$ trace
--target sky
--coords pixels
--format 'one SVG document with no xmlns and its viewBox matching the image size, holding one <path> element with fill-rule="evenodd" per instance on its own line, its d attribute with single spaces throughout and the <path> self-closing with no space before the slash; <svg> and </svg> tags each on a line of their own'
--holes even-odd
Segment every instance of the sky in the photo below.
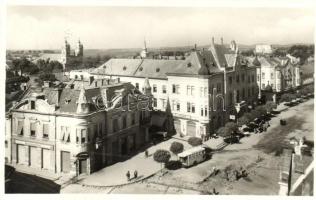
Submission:
<svg viewBox="0 0 316 200">
<path fill-rule="evenodd" d="M 211 43 L 211 37 L 215 37 L 215 42 L 219 42 L 222 36 L 225 44 L 233 40 L 240 44 L 280 44 L 303 43 L 314 43 L 315 16 L 313 10 L 304 8 L 256 8 L 244 7 L 224 8 L 206 7 L 202 8 L 194 7 L 116 7 L 100 6 L 96 7 L 78 6 L 8 6 L 7 10 L 6 27 L 7 49 L 60 49 L 64 42 L 65 36 L 73 46 L 79 38 L 86 49 L 136 48 L 142 48 L 145 38 L 149 48 L 176 46 L 199 45 L 206 45 Z"/>
</svg>

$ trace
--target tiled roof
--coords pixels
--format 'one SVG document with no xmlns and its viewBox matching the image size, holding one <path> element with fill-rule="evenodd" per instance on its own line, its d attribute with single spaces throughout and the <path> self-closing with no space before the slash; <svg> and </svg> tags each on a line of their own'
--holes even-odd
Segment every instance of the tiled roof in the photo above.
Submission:
<svg viewBox="0 0 316 200">
<path fill-rule="evenodd" d="M 142 59 L 110 59 L 110 60 L 103 64 L 92 72 L 93 73 L 98 73 L 112 75 L 128 76 L 132 76 L 135 72 L 139 66 L 143 61 Z"/>
</svg>

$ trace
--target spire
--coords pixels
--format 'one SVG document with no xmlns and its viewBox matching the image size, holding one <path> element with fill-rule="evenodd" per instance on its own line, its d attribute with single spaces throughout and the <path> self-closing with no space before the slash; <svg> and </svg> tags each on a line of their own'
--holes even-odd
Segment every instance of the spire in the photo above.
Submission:
<svg viewBox="0 0 316 200">
<path fill-rule="evenodd" d="M 77 102 L 77 113 L 88 113 L 89 111 L 89 107 L 88 102 L 85 91 L 83 84 L 82 85 Z"/>
</svg>

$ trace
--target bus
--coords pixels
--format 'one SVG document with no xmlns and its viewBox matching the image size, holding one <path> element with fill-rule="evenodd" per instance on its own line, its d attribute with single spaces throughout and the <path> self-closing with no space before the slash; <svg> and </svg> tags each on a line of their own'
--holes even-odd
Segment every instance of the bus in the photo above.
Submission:
<svg viewBox="0 0 316 200">
<path fill-rule="evenodd" d="M 197 164 L 203 162 L 206 158 L 206 152 L 205 148 L 201 146 L 197 146 L 197 147 L 192 148 L 185 151 L 179 154 L 178 155 L 180 161 L 184 167 L 189 167 Z"/>
</svg>

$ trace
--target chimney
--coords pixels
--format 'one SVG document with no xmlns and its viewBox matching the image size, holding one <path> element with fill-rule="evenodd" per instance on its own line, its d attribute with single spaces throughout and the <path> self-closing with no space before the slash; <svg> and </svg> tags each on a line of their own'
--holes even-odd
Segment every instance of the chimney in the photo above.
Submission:
<svg viewBox="0 0 316 200">
<path fill-rule="evenodd" d="M 89 78 L 89 84 L 91 85 L 93 83 L 94 79 L 93 75 L 92 77 L 91 75 Z"/>
<path fill-rule="evenodd" d="M 214 46 L 215 42 L 214 37 L 212 37 L 212 43 Z"/>
<path fill-rule="evenodd" d="M 224 45 L 223 38 L 221 36 L 221 45 Z"/>
<path fill-rule="evenodd" d="M 196 52 L 197 48 L 197 44 L 194 45 L 194 49 Z"/>
<path fill-rule="evenodd" d="M 53 96 L 55 97 L 54 102 L 56 105 L 57 106 L 59 106 L 60 98 L 62 90 L 61 88 L 56 88 L 52 91 L 55 95 Z"/>
</svg>

